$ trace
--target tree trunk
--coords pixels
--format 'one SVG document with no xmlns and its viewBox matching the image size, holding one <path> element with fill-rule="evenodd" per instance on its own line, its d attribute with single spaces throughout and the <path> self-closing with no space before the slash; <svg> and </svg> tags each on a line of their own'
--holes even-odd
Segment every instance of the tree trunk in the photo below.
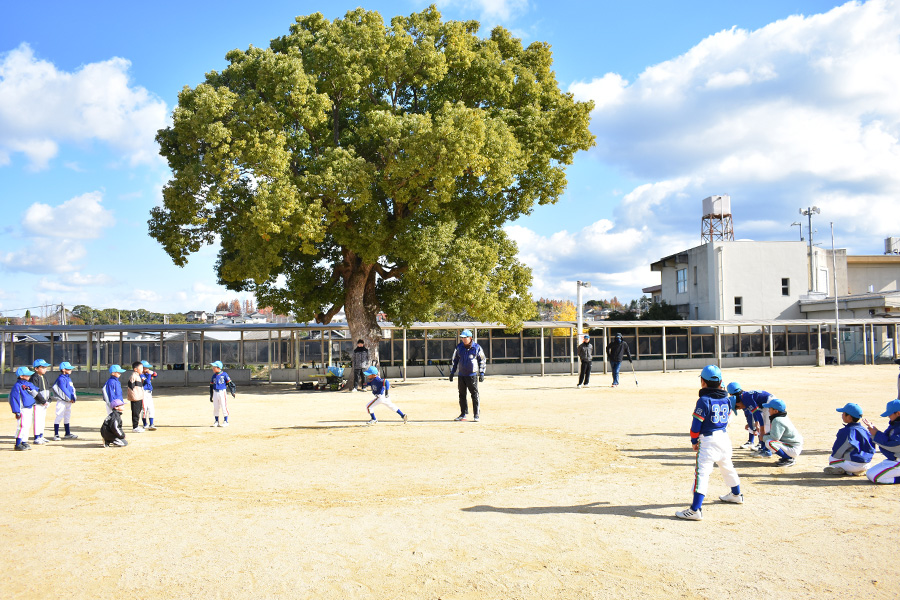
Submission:
<svg viewBox="0 0 900 600">
<path fill-rule="evenodd" d="M 379 342 L 382 337 L 380 328 L 377 323 L 378 306 L 375 289 L 376 271 L 373 264 L 365 264 L 360 261 L 352 261 L 350 274 L 345 281 L 345 298 L 344 307 L 351 338 L 354 343 L 359 339 L 363 340 L 372 360 L 372 364 L 380 365 L 379 354 Z"/>
</svg>

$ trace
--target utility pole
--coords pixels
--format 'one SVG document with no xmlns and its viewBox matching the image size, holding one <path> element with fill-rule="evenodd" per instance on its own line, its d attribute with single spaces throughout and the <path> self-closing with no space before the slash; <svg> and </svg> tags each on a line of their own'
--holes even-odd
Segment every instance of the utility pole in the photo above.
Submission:
<svg viewBox="0 0 900 600">
<path fill-rule="evenodd" d="M 820 214 L 820 208 L 813 206 L 806 209 L 799 209 L 799 214 L 808 217 L 809 249 L 809 259 L 810 281 L 809 291 L 816 291 L 817 289 L 814 273 L 813 254 L 813 232 L 811 220 L 813 214 Z"/>
</svg>

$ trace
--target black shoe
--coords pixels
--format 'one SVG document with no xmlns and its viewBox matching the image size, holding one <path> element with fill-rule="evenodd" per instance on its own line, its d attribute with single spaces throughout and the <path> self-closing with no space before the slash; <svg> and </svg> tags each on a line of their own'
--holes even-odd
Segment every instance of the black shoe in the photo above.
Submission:
<svg viewBox="0 0 900 600">
<path fill-rule="evenodd" d="M 776 466 L 790 466 L 794 465 L 796 459 L 792 458 L 788 457 L 789 458 L 780 458 L 778 462 L 777 460 Z"/>
<path fill-rule="evenodd" d="M 477 413 L 473 418 L 474 421 L 477 422 L 480 420 L 480 417 Z"/>
</svg>

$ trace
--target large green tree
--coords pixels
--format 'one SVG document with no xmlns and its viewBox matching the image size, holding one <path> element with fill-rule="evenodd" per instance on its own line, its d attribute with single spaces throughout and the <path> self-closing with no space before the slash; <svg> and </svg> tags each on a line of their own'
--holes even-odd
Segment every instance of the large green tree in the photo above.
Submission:
<svg viewBox="0 0 900 600">
<path fill-rule="evenodd" d="M 353 337 L 373 342 L 381 337 L 375 316 L 382 309 L 392 321 L 403 323 L 430 318 L 440 302 L 478 318 L 518 326 L 532 312 L 529 269 L 516 260 L 517 247 L 502 230 L 503 224 L 559 198 L 566 184 L 564 171 L 576 152 L 595 143 L 588 127 L 591 104 L 578 102 L 558 88 L 548 44 L 534 42 L 526 48 L 504 28 L 495 28 L 488 39 L 478 37 L 478 22 L 443 21 L 434 6 L 408 17 L 396 17 L 387 26 L 378 13 L 358 9 L 330 22 L 320 14 L 297 18 L 288 35 L 272 40 L 269 48 L 229 51 L 227 68 L 207 74 L 205 82 L 181 91 L 171 127 L 160 131 L 157 139 L 174 175 L 163 189 L 164 205 L 151 211 L 150 231 L 178 266 L 204 245 L 221 242 L 217 271 L 220 282 L 233 290 L 253 290 L 260 305 L 327 324 L 343 307 Z"/>
</svg>

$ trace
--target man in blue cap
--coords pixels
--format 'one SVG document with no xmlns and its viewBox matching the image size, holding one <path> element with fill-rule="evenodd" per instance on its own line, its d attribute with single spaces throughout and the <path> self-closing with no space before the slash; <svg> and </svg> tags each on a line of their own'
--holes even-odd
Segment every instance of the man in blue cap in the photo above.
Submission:
<svg viewBox="0 0 900 600">
<path fill-rule="evenodd" d="M 51 365 L 41 358 L 33 362 L 33 373 L 30 378 L 30 382 L 38 389 L 39 394 L 35 400 L 35 404 L 33 408 L 34 430 L 34 445 L 42 445 L 47 443 L 44 434 L 47 408 L 51 397 L 50 387 L 46 377 L 47 369 Z"/>
<path fill-rule="evenodd" d="M 458 385 L 460 414 L 454 421 L 465 421 L 468 415 L 467 389 L 472 398 L 474 421 L 480 421 L 480 411 L 478 383 L 484 381 L 486 362 L 485 354 L 479 344 L 473 341 L 472 332 L 465 328 L 460 334 L 461 342 L 455 347 L 449 379 L 452 383 L 455 373 L 459 371 Z"/>
<path fill-rule="evenodd" d="M 15 450 L 19 451 L 30 450 L 32 446 L 28 443 L 29 431 L 33 426 L 33 410 L 38 392 L 34 385 L 30 383 L 29 378 L 34 372 L 26 366 L 17 368 L 17 380 L 10 391 L 9 400 L 12 412 L 17 420 L 17 428 L 15 438 Z"/>
<path fill-rule="evenodd" d="M 714 464 L 718 464 L 724 480 L 731 489 L 729 493 L 719 497 L 722 502 L 739 504 L 743 503 L 739 477 L 732 463 L 732 451 L 731 442 L 726 430 L 731 410 L 731 405 L 727 391 L 721 387 L 722 373 L 716 365 L 709 365 L 703 369 L 700 376 L 701 382 L 699 397 L 694 410 L 690 434 L 692 447 L 697 453 L 692 503 L 688 509 L 676 512 L 676 517 L 687 520 L 702 520 L 702 506 L 707 490 L 709 478 Z"/>
<path fill-rule="evenodd" d="M 78 439 L 77 435 L 72 433 L 70 428 L 71 408 L 77 399 L 77 394 L 70 377 L 73 367 L 69 362 L 65 361 L 59 365 L 60 373 L 51 389 L 53 395 L 56 399 L 56 404 L 54 428 L 54 441 L 61 441 L 59 433 L 60 423 L 64 423 L 65 433 L 64 439 Z"/>
<path fill-rule="evenodd" d="M 824 473 L 832 475 L 859 475 L 866 471 L 868 464 L 874 456 L 875 447 L 870 434 L 859 422 L 863 414 L 862 408 L 857 403 L 848 403 L 843 407 L 835 410 L 842 414 L 843 427 L 838 431 L 829 461 L 829 465 L 824 468 Z"/>
<path fill-rule="evenodd" d="M 891 484 L 900 483 L 900 437 L 900 399 L 894 399 L 887 403 L 885 412 L 880 415 L 889 418 L 889 427 L 884 431 L 879 431 L 868 419 L 863 419 L 864 424 L 886 459 L 874 466 L 869 468 L 866 473 L 868 479 L 874 483 Z"/>
</svg>

